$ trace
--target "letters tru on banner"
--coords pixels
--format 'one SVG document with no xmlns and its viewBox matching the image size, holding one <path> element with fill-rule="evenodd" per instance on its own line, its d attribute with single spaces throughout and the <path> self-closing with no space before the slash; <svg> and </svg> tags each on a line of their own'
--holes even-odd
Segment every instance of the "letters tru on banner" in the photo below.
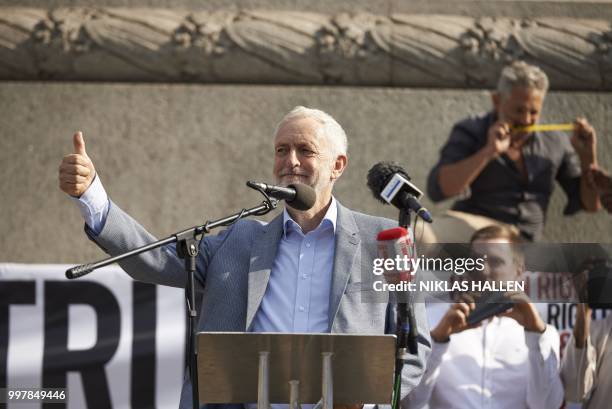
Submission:
<svg viewBox="0 0 612 409">
<path fill-rule="evenodd" d="M 66 388 L 66 403 L 8 403 L 8 408 L 106 408 L 176 408 L 182 384 L 186 334 L 183 290 L 146 284 L 132 281 L 117 267 L 104 268 L 82 279 L 71 281 L 63 278 L 67 265 L 48 265 L 0 264 L 0 388 Z"/>
</svg>

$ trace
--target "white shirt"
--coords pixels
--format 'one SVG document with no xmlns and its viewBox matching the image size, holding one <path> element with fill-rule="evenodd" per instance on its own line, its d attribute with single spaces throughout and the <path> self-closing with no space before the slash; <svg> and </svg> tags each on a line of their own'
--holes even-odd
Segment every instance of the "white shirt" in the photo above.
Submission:
<svg viewBox="0 0 612 409">
<path fill-rule="evenodd" d="M 85 222 L 96 235 L 101 232 L 106 220 L 110 206 L 109 198 L 100 180 L 100 177 L 96 174 L 93 181 L 86 191 L 82 194 L 80 198 L 74 198 L 74 199 Z"/>
<path fill-rule="evenodd" d="M 575 347 L 575 341 L 573 335 L 568 342 L 564 355 L 561 374 L 566 388 L 567 400 L 573 402 L 584 402 L 584 409 L 606 409 L 612 407 L 612 339 L 612 315 L 608 315 L 605 319 L 591 322 L 590 332 L 587 341 L 587 347 L 579 349 Z"/>
<path fill-rule="evenodd" d="M 426 370 L 421 382 L 408 396 L 408 409 L 421 408 L 438 409 L 447 408 L 538 409 L 543 408 L 558 409 L 563 402 L 564 393 L 558 370 L 559 364 L 559 335 L 555 328 L 549 325 L 543 334 L 525 331 L 523 327 L 514 320 L 506 317 L 495 317 L 490 320 L 484 321 L 480 327 L 463 331 L 450 337 L 450 342 L 438 343 L 432 340 L 432 352 L 427 364 Z M 428 317 L 441 317 L 449 307 L 447 303 L 428 304 Z M 430 319 L 431 328 L 436 326 L 440 319 Z"/>
</svg>

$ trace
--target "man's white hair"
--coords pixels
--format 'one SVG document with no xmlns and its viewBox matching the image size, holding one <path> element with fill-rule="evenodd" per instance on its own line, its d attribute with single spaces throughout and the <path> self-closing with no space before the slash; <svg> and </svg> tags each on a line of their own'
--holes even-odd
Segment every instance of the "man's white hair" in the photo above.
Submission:
<svg viewBox="0 0 612 409">
<path fill-rule="evenodd" d="M 315 120 L 321 124 L 321 130 L 329 142 L 331 147 L 333 161 L 339 155 L 346 155 L 348 147 L 347 137 L 345 132 L 341 126 L 332 116 L 321 110 L 309 108 L 302 106 L 295 106 L 289 113 L 284 116 L 277 126 L 274 134 L 276 135 L 282 125 L 291 120 L 301 118 L 310 118 Z"/>
<path fill-rule="evenodd" d="M 538 90 L 545 96 L 549 86 L 549 81 L 545 72 L 538 67 L 527 63 L 523 61 L 516 61 L 511 64 L 503 68 L 497 86 L 497 92 L 504 98 L 511 95 L 513 88 L 518 87 Z"/>
</svg>

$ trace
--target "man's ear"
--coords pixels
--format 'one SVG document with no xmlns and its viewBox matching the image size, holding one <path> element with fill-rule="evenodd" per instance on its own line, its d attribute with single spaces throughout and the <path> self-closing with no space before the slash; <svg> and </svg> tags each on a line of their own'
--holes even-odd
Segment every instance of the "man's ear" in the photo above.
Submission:
<svg viewBox="0 0 612 409">
<path fill-rule="evenodd" d="M 336 157 L 336 158 L 333 164 L 333 168 L 331 174 L 331 180 L 334 181 L 340 177 L 346 168 L 346 167 L 348 163 L 348 158 L 345 154 L 341 154 Z"/>
</svg>

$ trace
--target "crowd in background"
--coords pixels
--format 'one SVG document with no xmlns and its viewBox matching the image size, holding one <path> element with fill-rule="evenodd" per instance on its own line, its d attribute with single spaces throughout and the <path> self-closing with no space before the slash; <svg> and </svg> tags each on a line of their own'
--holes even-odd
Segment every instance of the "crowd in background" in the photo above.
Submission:
<svg viewBox="0 0 612 409">
<path fill-rule="evenodd" d="M 484 279 L 493 280 L 520 279 L 525 269 L 524 260 L 515 244 L 540 240 L 549 202 L 555 183 L 559 184 L 568 199 L 563 214 L 572 215 L 579 211 L 597 212 L 602 204 L 608 213 L 612 212 L 612 178 L 597 162 L 597 134 L 585 118 L 576 118 L 571 133 L 537 130 L 548 87 L 548 77 L 539 67 L 516 61 L 501 72 L 497 89 L 492 95 L 492 110 L 486 114 L 472 116 L 455 124 L 437 162 L 430 172 L 427 187 L 429 197 L 436 202 L 451 198 L 456 199 L 451 209 L 438 219 L 422 239 L 428 243 L 470 242 L 474 245 L 491 244 Z M 585 284 L 595 265 L 612 280 L 612 269 L 609 259 L 590 260 L 577 275 L 583 278 L 576 290 L 583 302 L 579 303 L 572 337 L 567 343 L 562 362 L 558 331 L 543 321 L 531 300 L 525 295 L 508 310 L 476 323 L 469 322 L 477 305 L 472 298 L 464 296 L 449 305 L 429 304 L 428 313 L 431 327 L 432 351 L 422 381 L 408 397 L 408 408 L 560 408 L 565 401 L 583 403 L 585 408 L 609 409 L 612 396 L 612 345 L 608 346 L 608 339 L 612 333 L 612 316 L 591 323 L 592 310 Z M 500 249 L 500 242 L 510 245 L 505 255 Z M 598 308 L 612 306 L 599 303 Z"/>
</svg>

